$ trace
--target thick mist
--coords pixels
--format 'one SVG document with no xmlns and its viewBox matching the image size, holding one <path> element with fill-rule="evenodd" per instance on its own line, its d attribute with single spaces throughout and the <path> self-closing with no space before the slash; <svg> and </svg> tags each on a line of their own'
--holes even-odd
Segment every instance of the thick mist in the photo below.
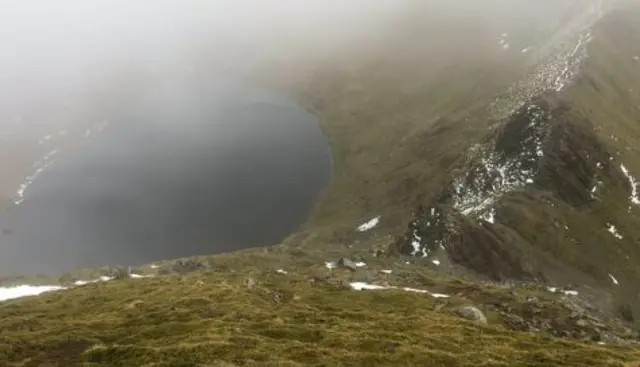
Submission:
<svg viewBox="0 0 640 367">
<path fill-rule="evenodd" d="M 295 58 L 312 64 L 344 52 L 357 52 L 359 48 L 382 41 L 381 36 L 395 30 L 408 13 L 431 22 L 454 22 L 479 23 L 491 27 L 535 21 L 553 21 L 557 15 L 574 4 L 576 0 L 554 1 L 530 1 L 486 0 L 478 2 L 450 1 L 383 0 L 374 2 L 361 0 L 343 1 L 315 1 L 275 0 L 271 1 L 173 0 L 88 0 L 8 0 L 2 4 L 0 15 L 0 40 L 3 50 L 0 60 L 0 116 L 6 116 L 38 103 L 47 104 L 67 99 L 72 100 L 88 90 L 111 82 L 126 71 L 165 73 L 185 73 L 194 68 L 203 69 L 207 65 L 196 65 L 205 51 L 213 58 L 228 58 L 239 54 L 248 59 L 234 61 L 255 64 L 270 58 Z M 431 39 L 446 39 L 447 33 L 435 34 L 415 34 L 428 44 Z"/>
<path fill-rule="evenodd" d="M 3 3 L 0 15 L 0 203 L 3 209 L 0 219 L 0 275 L 64 271 L 72 268 L 113 264 L 126 265 L 197 254 L 218 252 L 278 242 L 304 221 L 330 175 L 331 160 L 325 139 L 312 116 L 279 91 L 260 89 L 251 83 L 252 77 L 278 79 L 284 86 L 288 80 L 322 71 L 337 71 L 388 59 L 386 74 L 419 82 L 409 71 L 415 64 L 439 77 L 441 69 L 462 60 L 468 64 L 480 59 L 505 60 L 498 40 L 505 34 L 531 28 L 556 29 L 574 6 L 588 6 L 577 0 L 532 2 L 527 0 L 444 1 L 400 0 L 305 1 L 287 0 L 260 1 L 76 0 L 10 0 Z"/>
</svg>

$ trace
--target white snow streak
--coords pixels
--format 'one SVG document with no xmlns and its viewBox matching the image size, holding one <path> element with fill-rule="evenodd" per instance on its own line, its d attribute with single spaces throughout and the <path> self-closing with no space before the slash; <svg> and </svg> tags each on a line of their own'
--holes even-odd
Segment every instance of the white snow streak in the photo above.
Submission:
<svg viewBox="0 0 640 367">
<path fill-rule="evenodd" d="M 449 295 L 437 293 L 432 293 L 426 290 L 406 287 L 384 286 L 371 284 L 363 282 L 350 282 L 350 287 L 355 290 L 382 290 L 397 289 L 409 292 L 421 293 L 428 294 L 433 297 L 438 298 L 448 298 Z"/>
<path fill-rule="evenodd" d="M 331 270 L 332 269 L 337 267 L 336 263 L 334 262 L 325 262 L 325 267 L 326 267 Z"/>
<path fill-rule="evenodd" d="M 623 173 L 627 178 L 629 180 L 629 184 L 631 188 L 630 202 L 636 205 L 640 205 L 640 199 L 638 195 L 638 185 L 640 185 L 640 183 L 632 176 L 631 175 L 626 167 L 622 164 L 620 165 L 621 169 Z"/>
<path fill-rule="evenodd" d="M 619 285 L 619 284 L 618 280 L 613 276 L 614 275 L 608 274 L 612 281 L 615 285 Z"/>
<path fill-rule="evenodd" d="M 35 296 L 44 293 L 54 291 L 67 289 L 69 287 L 65 287 L 58 285 L 20 285 L 8 287 L 0 287 L 0 301 L 2 301 L 24 297 L 29 296 Z M 78 280 L 74 282 L 74 286 L 81 286 L 92 283 L 103 282 L 109 281 L 115 279 L 114 277 L 105 276 L 101 276 L 97 279 L 88 281 L 86 280 Z M 133 273 L 129 276 L 133 279 L 138 279 L 152 277 L 154 276 L 152 275 L 135 274 Z"/>
<path fill-rule="evenodd" d="M 481 215 L 481 219 L 489 223 L 495 223 L 495 210 L 494 208 L 490 208 L 488 211 Z"/>
<path fill-rule="evenodd" d="M 619 233 L 617 228 L 612 224 L 611 223 L 607 223 L 606 225 L 607 227 L 607 231 L 611 233 L 615 238 L 620 240 L 623 239 L 623 236 Z"/>
<path fill-rule="evenodd" d="M 556 287 L 547 287 L 547 290 L 552 293 L 555 293 L 560 292 L 566 295 L 578 296 L 579 292 L 575 290 L 562 290 Z"/>
<path fill-rule="evenodd" d="M 374 228 L 378 225 L 380 220 L 380 216 L 378 216 L 359 226 L 357 229 L 360 232 L 364 232 L 370 230 Z"/>
<path fill-rule="evenodd" d="M 40 286 L 30 285 L 20 285 L 18 286 L 8 287 L 4 287 L 0 288 L 0 301 L 4 301 L 28 296 L 34 296 L 39 295 L 43 293 L 48 292 L 64 289 L 64 287 L 51 285 L 44 285 Z"/>
</svg>

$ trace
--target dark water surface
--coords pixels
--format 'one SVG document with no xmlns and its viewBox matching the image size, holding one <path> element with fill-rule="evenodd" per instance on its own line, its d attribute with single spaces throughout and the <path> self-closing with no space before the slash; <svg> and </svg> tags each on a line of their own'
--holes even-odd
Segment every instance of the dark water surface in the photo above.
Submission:
<svg viewBox="0 0 640 367">
<path fill-rule="evenodd" d="M 57 154 L 55 163 L 28 186 L 21 204 L 12 207 L 0 217 L 3 232 L 0 236 L 0 275 L 52 273 L 79 268 L 106 265 L 135 265 L 158 260 L 201 254 L 211 254 L 265 244 L 277 243 L 306 219 L 318 194 L 330 178 L 331 162 L 329 149 L 314 117 L 283 96 L 238 83 L 217 80 L 209 82 L 174 81 L 165 83 L 110 119 L 110 123 L 98 136 L 78 150 Z"/>
</svg>

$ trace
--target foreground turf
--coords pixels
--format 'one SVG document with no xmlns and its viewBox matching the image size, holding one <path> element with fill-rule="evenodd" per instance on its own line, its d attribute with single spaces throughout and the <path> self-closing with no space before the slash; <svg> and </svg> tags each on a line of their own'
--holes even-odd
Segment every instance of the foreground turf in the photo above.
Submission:
<svg viewBox="0 0 640 367">
<path fill-rule="evenodd" d="M 276 366 L 316 365 L 321 366 L 584 366 L 614 366 L 640 359 L 640 350 L 556 339 L 541 334 L 509 331 L 501 326 L 480 326 L 442 310 L 440 305 L 447 300 L 419 293 L 400 291 L 359 291 L 313 278 L 278 273 L 257 275 L 207 271 L 181 275 L 158 276 L 153 278 L 120 280 L 92 284 L 30 298 L 5 302 L 0 307 L 0 366 L 233 366 L 237 365 Z"/>
</svg>

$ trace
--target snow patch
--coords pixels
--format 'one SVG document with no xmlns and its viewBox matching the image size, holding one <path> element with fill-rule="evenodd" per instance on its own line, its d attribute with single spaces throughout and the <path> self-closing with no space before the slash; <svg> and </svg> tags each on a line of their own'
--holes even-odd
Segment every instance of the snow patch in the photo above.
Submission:
<svg viewBox="0 0 640 367">
<path fill-rule="evenodd" d="M 495 210 L 494 208 L 490 208 L 488 211 L 481 215 L 481 219 L 489 223 L 495 223 Z"/>
<path fill-rule="evenodd" d="M 356 262 L 355 265 L 357 267 L 365 267 L 368 265 L 364 262 Z"/>
<path fill-rule="evenodd" d="M 103 282 L 109 281 L 115 279 L 114 277 L 102 276 L 101 275 L 98 279 L 90 280 L 89 281 L 85 280 L 79 280 L 73 283 L 76 284 L 74 285 L 80 286 L 92 283 Z M 140 278 L 144 276 L 136 274 L 131 274 L 132 279 L 133 278 Z"/>
<path fill-rule="evenodd" d="M 548 130 L 544 122 L 547 118 L 544 110 L 535 104 L 531 104 L 526 108 L 525 116 L 528 120 L 527 131 L 528 135 L 522 143 L 520 151 L 510 157 L 506 157 L 498 152 L 490 150 L 481 154 L 477 166 L 470 171 L 454 179 L 453 184 L 453 205 L 463 216 L 475 215 L 480 219 L 488 221 L 493 220 L 493 205 L 504 194 L 521 189 L 527 185 L 533 183 L 537 172 L 535 163 L 544 155 L 543 142 Z"/>
<path fill-rule="evenodd" d="M 557 287 L 547 287 L 547 290 L 552 293 L 555 293 L 560 292 L 566 295 L 576 296 L 580 293 L 578 291 L 574 290 L 564 290 L 560 289 Z"/>
<path fill-rule="evenodd" d="M 616 239 L 622 240 L 623 238 L 623 236 L 619 233 L 617 228 L 612 224 L 611 223 L 607 223 L 606 225 L 607 227 L 607 231 L 611 233 Z"/>
<path fill-rule="evenodd" d="M 147 275 L 131 273 L 130 276 L 133 279 L 140 279 L 144 278 L 153 277 L 153 275 Z"/>
<path fill-rule="evenodd" d="M 336 263 L 334 262 L 325 262 L 325 267 L 326 267 L 331 270 L 332 269 L 337 267 Z"/>
<path fill-rule="evenodd" d="M 278 269 L 275 271 L 279 274 L 287 275 L 288 273 L 288 272 L 282 269 Z"/>
<path fill-rule="evenodd" d="M 392 272 L 392 270 L 384 269 L 380 271 L 382 272 L 381 273 L 387 274 L 391 274 Z"/>
<path fill-rule="evenodd" d="M 629 184 L 631 188 L 630 201 L 631 203 L 636 205 L 640 205 L 640 198 L 638 195 L 638 185 L 640 185 L 640 183 L 632 176 L 631 175 L 626 167 L 622 164 L 620 165 L 621 169 L 623 173 L 627 178 L 629 182 Z"/>
<path fill-rule="evenodd" d="M 536 67 L 529 72 L 527 76 L 510 87 L 509 92 L 503 97 L 498 98 L 492 105 L 492 115 L 495 120 L 501 121 L 509 117 L 512 113 L 520 108 L 534 97 L 541 95 L 548 91 L 562 91 L 566 86 L 571 84 L 580 70 L 583 63 L 588 57 L 587 44 L 592 40 L 590 28 L 613 6 L 613 2 L 599 2 L 597 6 L 583 8 L 581 12 L 575 13 L 573 17 L 562 23 L 555 33 L 543 43 L 535 44 L 536 55 L 539 60 Z"/>
<path fill-rule="evenodd" d="M 611 274 L 610 273 L 608 274 L 610 278 L 615 285 L 619 285 L 619 283 L 617 279 Z"/>
<path fill-rule="evenodd" d="M 32 174 L 26 177 L 23 182 L 19 187 L 16 193 L 16 198 L 13 204 L 18 205 L 25 201 L 25 193 L 26 189 L 30 186 L 39 175 L 55 163 L 55 160 L 49 160 L 46 164 L 39 168 Z M 50 159 L 54 154 L 49 153 L 45 158 L 45 160 Z"/>
<path fill-rule="evenodd" d="M 385 286 L 371 284 L 363 282 L 350 282 L 350 287 L 355 290 L 361 291 L 362 290 L 382 290 L 397 289 L 409 292 L 421 293 L 428 294 L 435 298 L 448 298 L 449 295 L 437 293 L 432 293 L 428 290 L 412 288 L 407 287 Z"/>
<path fill-rule="evenodd" d="M 414 230 L 413 233 L 413 237 L 411 245 L 412 245 L 413 249 L 412 253 L 411 254 L 412 256 L 416 256 L 422 250 L 420 240 L 421 242 L 421 237 L 418 235 L 416 230 Z"/>
<path fill-rule="evenodd" d="M 361 290 L 377 290 L 390 289 L 390 287 L 386 287 L 378 285 L 375 285 L 363 282 L 353 282 L 349 284 L 352 289 L 360 291 Z"/>
<path fill-rule="evenodd" d="M 48 285 L 42 285 L 38 286 L 32 285 L 17 285 L 19 286 L 7 287 L 0 287 L 0 301 L 4 301 L 28 296 L 35 296 L 44 293 L 59 290 L 66 289 L 62 286 Z"/>
<path fill-rule="evenodd" d="M 432 263 L 438 266 L 440 265 L 440 261 L 436 259 L 434 259 L 433 261 L 432 259 Z"/>
<path fill-rule="evenodd" d="M 374 228 L 378 225 L 380 220 L 380 216 L 378 216 L 359 226 L 357 229 L 360 232 L 364 232 L 370 230 Z"/>
</svg>

